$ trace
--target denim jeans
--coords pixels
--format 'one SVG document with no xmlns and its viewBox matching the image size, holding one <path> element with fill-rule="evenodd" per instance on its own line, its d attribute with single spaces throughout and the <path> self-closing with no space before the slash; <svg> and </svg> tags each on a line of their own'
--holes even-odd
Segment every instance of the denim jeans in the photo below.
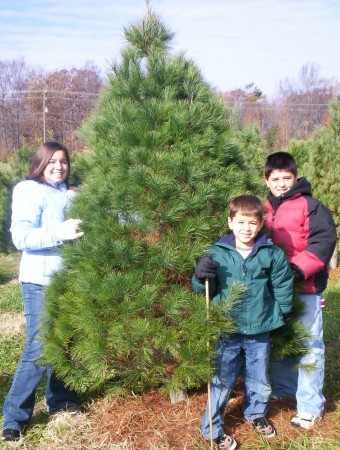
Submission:
<svg viewBox="0 0 340 450">
<path fill-rule="evenodd" d="M 41 355 L 42 346 L 38 339 L 39 332 L 44 305 L 44 286 L 28 283 L 22 283 L 22 293 L 26 323 L 26 340 L 25 347 L 18 366 L 9 392 L 6 398 L 3 409 L 4 422 L 3 429 L 11 428 L 22 431 L 32 417 L 35 403 L 35 395 L 36 389 L 45 372 L 47 375 L 47 381 L 45 394 L 48 412 L 51 412 L 59 410 L 67 405 L 76 403 L 76 397 L 74 392 L 66 389 L 62 381 L 55 376 L 50 366 L 41 366 L 36 362 Z"/>
<path fill-rule="evenodd" d="M 243 413 L 247 421 L 251 421 L 266 414 L 268 400 L 271 393 L 271 389 L 268 377 L 268 366 L 270 351 L 270 337 L 269 333 L 262 333 L 257 335 L 248 335 L 234 334 L 225 339 L 220 337 L 217 347 L 217 352 L 216 369 L 212 377 L 211 384 L 211 408 L 213 439 L 223 434 L 224 414 L 230 392 L 234 386 L 242 366 L 244 366 L 244 392 Z M 207 401 L 206 410 L 201 423 L 201 433 L 208 441 L 210 438 L 209 406 Z"/>
<path fill-rule="evenodd" d="M 324 371 L 325 349 L 323 339 L 323 330 L 322 311 L 320 303 L 323 296 L 317 294 L 301 294 L 300 297 L 306 307 L 300 319 L 305 325 L 311 334 L 311 338 L 304 341 L 309 350 L 308 354 L 299 360 L 295 358 L 287 358 L 277 361 L 273 361 L 270 365 L 270 372 L 272 380 L 273 391 L 278 397 L 283 398 L 291 397 L 296 398 L 297 404 L 297 410 L 300 415 L 305 413 L 313 415 L 317 417 L 322 417 L 324 408 L 325 400 L 322 392 L 324 380 Z M 303 365 L 308 365 L 310 364 L 314 365 L 315 369 L 304 369 Z M 296 371 L 297 364 L 301 365 Z"/>
</svg>

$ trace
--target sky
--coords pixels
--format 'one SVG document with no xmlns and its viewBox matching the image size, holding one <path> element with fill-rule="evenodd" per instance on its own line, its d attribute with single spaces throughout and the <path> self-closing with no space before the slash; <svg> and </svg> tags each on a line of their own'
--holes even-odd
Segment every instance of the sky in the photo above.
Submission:
<svg viewBox="0 0 340 450">
<path fill-rule="evenodd" d="M 253 82 L 268 98 L 277 96 L 280 82 L 289 79 L 297 82 L 302 65 L 313 63 L 318 68 L 320 78 L 340 80 L 340 0 L 149 0 L 150 7 L 175 35 L 170 51 L 175 54 L 183 52 L 187 58 L 193 60 L 210 86 L 220 92 L 241 88 Z M 0 61 L 11 61 L 23 56 L 27 64 L 41 68 L 48 72 L 59 69 L 83 68 L 88 61 L 99 67 L 104 75 L 109 72 L 111 63 L 119 61 L 121 49 L 126 45 L 123 28 L 142 19 L 146 11 L 146 0 L 0 0 Z"/>
</svg>

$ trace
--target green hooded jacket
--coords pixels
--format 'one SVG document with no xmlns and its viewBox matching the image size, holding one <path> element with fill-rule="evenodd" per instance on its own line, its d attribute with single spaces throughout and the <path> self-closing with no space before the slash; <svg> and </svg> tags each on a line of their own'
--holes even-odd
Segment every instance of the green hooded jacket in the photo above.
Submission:
<svg viewBox="0 0 340 450">
<path fill-rule="evenodd" d="M 231 314 L 235 321 L 238 328 L 237 333 L 248 335 L 258 334 L 276 329 L 284 325 L 283 314 L 289 314 L 292 308 L 293 286 L 293 276 L 284 253 L 280 248 L 276 247 L 266 235 L 262 234 L 258 235 L 251 253 L 244 260 L 235 247 L 235 235 L 224 235 L 220 240 L 209 249 L 213 259 L 221 265 L 217 268 L 216 277 L 209 280 L 210 299 L 214 302 L 227 302 L 231 286 L 236 282 L 241 283 L 247 287 L 247 293 L 241 301 L 237 303 Z M 205 280 L 200 280 L 194 275 L 192 279 L 192 287 L 197 292 L 205 292 Z"/>
</svg>

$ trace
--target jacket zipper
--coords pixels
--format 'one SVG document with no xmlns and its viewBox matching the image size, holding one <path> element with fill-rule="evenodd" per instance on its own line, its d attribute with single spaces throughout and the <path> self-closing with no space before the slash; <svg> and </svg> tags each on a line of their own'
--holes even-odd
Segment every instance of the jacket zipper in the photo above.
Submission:
<svg viewBox="0 0 340 450">
<path fill-rule="evenodd" d="M 242 266 L 243 273 L 243 277 L 246 277 L 247 273 L 246 261 L 244 259 Z"/>
</svg>

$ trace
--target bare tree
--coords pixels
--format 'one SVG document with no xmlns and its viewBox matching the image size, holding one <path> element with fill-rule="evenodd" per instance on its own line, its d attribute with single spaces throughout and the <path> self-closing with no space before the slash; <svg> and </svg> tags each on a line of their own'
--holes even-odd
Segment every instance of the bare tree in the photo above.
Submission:
<svg viewBox="0 0 340 450">
<path fill-rule="evenodd" d="M 280 84 L 280 96 L 279 103 L 281 111 L 279 122 L 280 129 L 285 130 L 285 135 L 282 140 L 287 144 L 292 139 L 306 139 L 312 134 L 316 126 L 325 124 L 329 117 L 329 111 L 328 104 L 334 98 L 340 87 L 339 83 L 334 79 L 324 79 L 320 77 L 320 70 L 319 66 L 313 63 L 306 63 L 300 70 L 297 81 L 287 79 Z"/>
<path fill-rule="evenodd" d="M 15 149 L 19 148 L 22 143 L 23 130 L 22 129 L 22 114 L 24 114 L 23 104 L 25 99 L 24 91 L 26 90 L 27 84 L 35 75 L 34 69 L 27 65 L 23 57 L 10 61 L 0 61 L 0 134 L 0 141 L 1 149 L 5 148 L 10 151 L 14 151 Z"/>
<path fill-rule="evenodd" d="M 92 112 L 104 83 L 100 73 L 100 69 L 90 62 L 85 63 L 84 68 L 60 69 L 47 73 L 40 69 L 34 69 L 25 63 L 24 57 L 10 61 L 0 61 L 0 155 L 13 152 L 22 147 L 23 143 L 33 146 L 45 139 L 58 139 L 73 149 L 82 150 L 83 144 L 78 137 L 77 131 L 86 117 Z M 285 148 L 292 139 L 307 139 L 318 125 L 325 125 L 329 119 L 329 103 L 340 91 L 340 84 L 336 79 L 321 79 L 319 66 L 313 63 L 308 63 L 301 67 L 296 80 L 287 78 L 280 82 L 280 93 L 278 98 L 269 102 L 264 94 L 254 83 L 250 83 L 243 89 L 237 89 L 221 94 L 226 103 L 233 108 L 238 127 L 243 128 L 249 124 L 255 125 L 267 142 L 271 150 Z"/>
<path fill-rule="evenodd" d="M 223 98 L 229 106 L 235 108 L 238 112 L 238 124 L 240 128 L 244 128 L 247 124 L 251 123 L 256 125 L 262 131 L 263 122 L 263 105 L 266 104 L 266 98 L 258 87 L 254 83 L 250 83 L 243 89 L 238 89 L 227 92 L 223 94 Z"/>
<path fill-rule="evenodd" d="M 329 103 L 340 91 L 340 83 L 334 79 L 321 79 L 319 66 L 313 63 L 306 63 L 299 72 L 297 80 L 287 78 L 280 82 L 280 94 L 278 98 L 269 102 L 259 89 L 252 82 L 243 89 L 232 90 L 223 94 L 223 100 L 237 111 L 238 125 L 241 129 L 249 124 L 253 124 L 260 130 L 261 136 L 266 139 L 270 150 L 285 148 L 292 139 L 306 139 L 313 133 L 316 127 L 326 125 L 329 119 Z"/>
<path fill-rule="evenodd" d="M 91 112 L 98 97 L 100 89 L 103 87 L 103 81 L 100 76 L 100 70 L 95 66 L 88 63 L 81 69 L 74 68 L 70 70 L 62 69 L 49 73 L 43 78 L 39 77 L 31 82 L 28 87 L 29 92 L 27 99 L 30 108 L 32 112 L 32 118 L 42 115 L 40 123 L 43 123 L 44 138 L 56 139 L 67 144 L 72 143 L 73 148 L 78 148 L 82 145 L 77 141 L 76 131 L 80 126 L 83 121 Z M 31 130 L 34 130 L 34 134 L 39 133 L 32 123 Z"/>
</svg>

